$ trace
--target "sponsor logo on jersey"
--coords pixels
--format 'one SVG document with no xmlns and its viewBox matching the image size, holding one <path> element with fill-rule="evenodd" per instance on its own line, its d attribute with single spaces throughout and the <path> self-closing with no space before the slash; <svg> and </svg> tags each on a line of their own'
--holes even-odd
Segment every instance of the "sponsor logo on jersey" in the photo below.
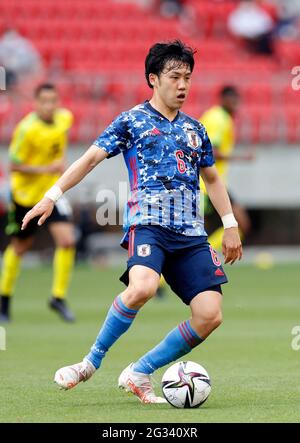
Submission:
<svg viewBox="0 0 300 443">
<path fill-rule="evenodd" d="M 215 271 L 215 275 L 218 276 L 224 276 L 225 275 L 223 271 L 219 268 Z"/>
<path fill-rule="evenodd" d="M 155 128 L 150 132 L 150 134 L 155 136 L 156 135 L 162 135 L 159 129 Z"/>
<path fill-rule="evenodd" d="M 158 128 L 154 128 L 148 131 L 145 131 L 147 132 L 143 134 L 146 136 L 154 136 L 163 135 L 159 129 Z"/>
<path fill-rule="evenodd" d="M 142 257 L 146 257 L 150 255 L 151 255 L 151 246 L 148 244 L 144 244 L 142 245 L 138 245 L 137 248 L 137 255 Z"/>
</svg>

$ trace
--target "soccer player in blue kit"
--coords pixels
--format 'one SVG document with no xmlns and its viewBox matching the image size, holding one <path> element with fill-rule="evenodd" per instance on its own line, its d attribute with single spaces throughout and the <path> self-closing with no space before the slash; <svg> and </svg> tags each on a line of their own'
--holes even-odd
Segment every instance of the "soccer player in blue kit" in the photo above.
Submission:
<svg viewBox="0 0 300 443">
<path fill-rule="evenodd" d="M 131 191 L 124 217 L 125 235 L 121 243 L 128 248 L 127 270 L 120 279 L 127 285 L 126 289 L 115 298 L 90 352 L 81 362 L 59 369 L 55 375 L 55 381 L 61 388 L 69 389 L 90 378 L 99 367 L 109 348 L 128 330 L 142 306 L 156 294 L 161 273 L 176 295 L 191 308 L 191 318 L 179 324 L 155 347 L 121 372 L 118 383 L 120 387 L 135 394 L 144 403 L 164 403 L 164 399 L 155 395 L 150 376 L 156 370 L 182 357 L 204 341 L 221 323 L 222 285 L 228 281 L 218 256 L 208 243 L 203 220 L 198 207 L 199 191 L 199 174 L 203 178 L 210 199 L 224 224 L 223 251 L 225 262 L 232 264 L 242 257 L 242 248 L 237 225 L 226 190 L 216 171 L 211 143 L 203 125 L 179 110 L 188 96 L 194 64 L 194 51 L 178 40 L 167 43 L 157 43 L 151 47 L 145 61 L 146 80 L 153 93 L 152 99 L 120 114 L 97 139 L 81 158 L 74 162 L 34 208 L 27 213 L 23 221 L 23 228 L 35 217 L 40 226 L 52 212 L 55 203 L 62 194 L 77 184 L 101 161 L 122 153 L 128 169 Z"/>
</svg>

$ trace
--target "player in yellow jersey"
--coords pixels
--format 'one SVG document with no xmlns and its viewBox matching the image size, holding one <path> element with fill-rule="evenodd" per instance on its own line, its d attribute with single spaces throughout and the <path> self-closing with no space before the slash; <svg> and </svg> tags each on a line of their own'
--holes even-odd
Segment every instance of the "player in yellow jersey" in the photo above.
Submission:
<svg viewBox="0 0 300 443">
<path fill-rule="evenodd" d="M 223 179 L 223 182 L 227 185 L 228 170 L 230 162 L 238 160 L 250 160 L 253 156 L 245 155 L 235 155 L 233 151 L 235 146 L 235 131 L 233 118 L 239 106 L 240 98 L 238 90 L 232 86 L 224 86 L 219 93 L 219 105 L 214 106 L 207 110 L 199 119 L 206 128 L 214 149 L 214 155 L 219 176 Z M 245 209 L 233 199 L 232 195 L 230 195 L 231 202 L 234 214 L 239 226 L 241 237 L 245 236 L 249 231 L 251 226 L 250 219 Z M 214 249 L 221 250 L 222 248 L 223 228 L 220 227 L 210 235 L 208 240 Z M 213 212 L 213 207 L 207 195 L 203 182 L 201 180 L 201 188 L 205 193 L 205 213 L 208 215 Z"/>
<path fill-rule="evenodd" d="M 10 243 L 4 253 L 0 286 L 1 301 L 0 312 L 0 322 L 10 321 L 10 303 L 23 255 L 31 248 L 37 226 L 36 221 L 31 222 L 24 231 L 20 230 L 24 215 L 39 201 L 47 190 L 54 184 L 65 169 L 65 153 L 68 131 L 72 125 L 73 117 L 70 111 L 58 107 L 59 99 L 57 91 L 54 85 L 46 83 L 37 88 L 35 94 L 35 112 L 31 112 L 21 120 L 15 129 L 9 149 L 10 169 L 11 202 L 8 214 L 8 223 L 5 231 L 11 238 Z M 72 210 L 68 202 L 65 198 L 57 203 L 48 223 L 48 228 L 56 246 L 53 264 L 53 272 L 52 297 L 49 301 L 49 306 L 54 310 L 66 321 L 74 321 L 74 315 L 67 306 L 65 300 L 75 256 L 75 241 L 74 228 L 71 221 Z"/>
</svg>

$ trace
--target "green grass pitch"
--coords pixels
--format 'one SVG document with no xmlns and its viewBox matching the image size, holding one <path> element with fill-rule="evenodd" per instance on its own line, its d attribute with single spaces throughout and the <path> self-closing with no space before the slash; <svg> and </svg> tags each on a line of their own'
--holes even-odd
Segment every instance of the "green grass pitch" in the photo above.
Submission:
<svg viewBox="0 0 300 443">
<path fill-rule="evenodd" d="M 13 307 L 14 321 L 6 327 L 7 341 L 7 351 L 0 351 L 0 422 L 140 422 L 149 423 L 170 422 L 174 423 L 207 422 L 298 422 L 300 418 L 300 351 L 294 351 L 291 346 L 293 326 L 300 324 L 298 283 L 299 279 L 299 265 L 274 266 L 271 270 L 260 270 L 252 266 L 240 265 L 226 268 L 231 282 L 224 286 L 224 323 L 206 342 L 194 350 L 185 358 L 201 363 L 208 371 L 212 380 L 212 393 L 208 400 L 201 408 L 193 410 L 179 410 L 167 405 L 142 405 L 137 398 L 118 390 L 117 379 L 122 369 L 156 344 L 176 324 L 189 316 L 189 310 L 170 291 L 164 301 L 151 300 L 140 313 L 131 329 L 110 350 L 101 368 L 92 379 L 70 391 L 60 391 L 52 381 L 56 368 L 78 362 L 89 350 L 114 296 L 122 290 L 123 286 L 118 280 L 121 269 L 95 269 L 84 266 L 77 266 L 72 283 L 70 301 L 78 317 L 77 323 L 73 325 L 62 323 L 46 306 L 51 280 L 51 268 L 24 269 L 19 281 Z M 164 369 L 160 369 L 154 378 L 156 392 L 160 393 L 160 380 Z"/>
</svg>

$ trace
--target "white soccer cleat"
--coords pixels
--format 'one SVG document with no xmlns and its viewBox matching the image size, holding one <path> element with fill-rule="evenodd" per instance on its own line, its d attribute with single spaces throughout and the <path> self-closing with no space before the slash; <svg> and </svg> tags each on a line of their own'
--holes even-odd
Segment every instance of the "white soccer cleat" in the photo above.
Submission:
<svg viewBox="0 0 300 443">
<path fill-rule="evenodd" d="M 141 402 L 146 404 L 153 403 L 168 403 L 164 398 L 156 396 L 151 383 L 150 375 L 132 371 L 132 367 L 133 363 L 132 363 L 125 369 L 124 369 L 119 377 L 118 384 L 119 388 L 123 389 L 127 392 L 130 392 L 134 394 L 139 398 Z"/>
<path fill-rule="evenodd" d="M 86 381 L 95 373 L 96 369 L 86 358 L 82 362 L 69 366 L 64 367 L 57 370 L 55 374 L 54 381 L 59 385 L 60 389 L 64 389 L 67 390 L 73 388 L 82 381 Z"/>
</svg>

